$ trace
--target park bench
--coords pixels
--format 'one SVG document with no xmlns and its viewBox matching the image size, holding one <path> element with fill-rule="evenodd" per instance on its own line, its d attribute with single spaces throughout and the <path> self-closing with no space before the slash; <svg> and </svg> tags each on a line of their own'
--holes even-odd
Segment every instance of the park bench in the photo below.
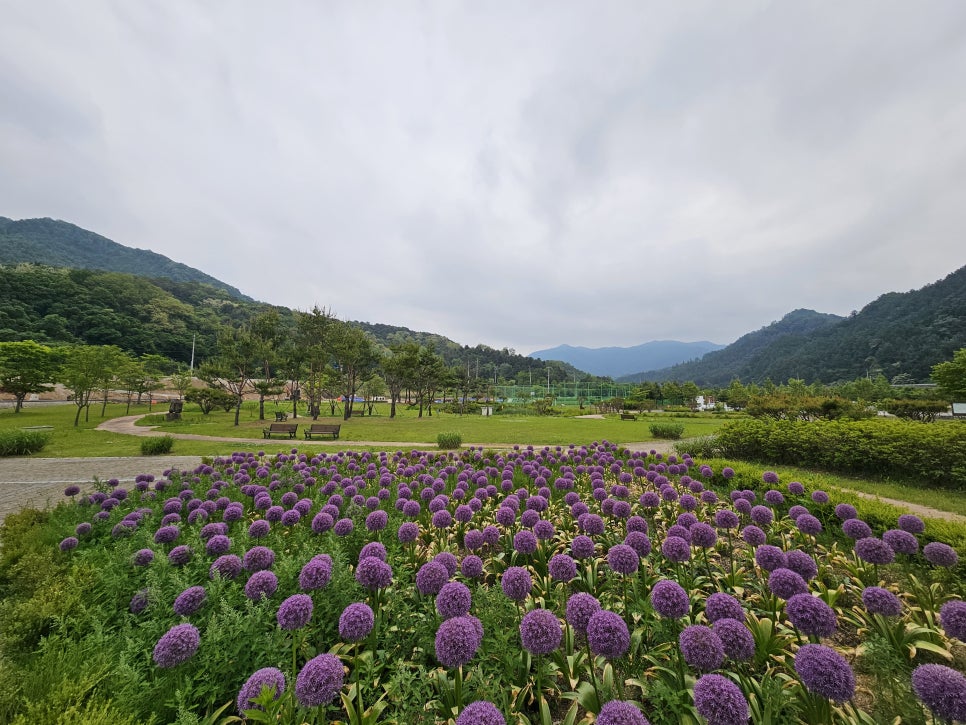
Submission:
<svg viewBox="0 0 966 725">
<path fill-rule="evenodd" d="M 309 439 L 316 435 L 331 435 L 334 440 L 339 438 L 341 425 L 337 424 L 312 423 L 309 428 L 304 430 L 305 438 Z"/>
<path fill-rule="evenodd" d="M 295 438 L 298 426 L 298 423 L 271 423 L 268 428 L 263 429 L 263 437 L 267 439 L 276 434 L 280 435 L 284 434 L 291 438 Z"/>
<path fill-rule="evenodd" d="M 623 420 L 629 420 L 633 421 L 637 419 L 637 415 L 629 413 L 621 413 L 620 415 L 620 419 Z"/>
<path fill-rule="evenodd" d="M 276 422 L 283 422 L 287 420 L 288 416 L 287 412 L 279 411 L 275 411 L 275 418 Z"/>
</svg>

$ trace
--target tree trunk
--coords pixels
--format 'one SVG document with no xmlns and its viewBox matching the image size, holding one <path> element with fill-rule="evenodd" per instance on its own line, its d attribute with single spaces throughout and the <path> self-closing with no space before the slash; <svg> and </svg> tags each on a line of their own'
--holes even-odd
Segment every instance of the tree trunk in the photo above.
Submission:
<svg viewBox="0 0 966 725">
<path fill-rule="evenodd" d="M 265 420 L 265 395 L 260 393 L 259 404 L 259 420 Z"/>
<path fill-rule="evenodd" d="M 24 400 L 26 396 L 26 393 L 17 393 L 16 396 L 15 413 L 19 413 L 21 411 Z"/>
<path fill-rule="evenodd" d="M 240 412 L 241 405 L 242 403 L 242 399 L 239 395 L 236 401 L 235 409 L 234 426 L 239 426 Z"/>
</svg>

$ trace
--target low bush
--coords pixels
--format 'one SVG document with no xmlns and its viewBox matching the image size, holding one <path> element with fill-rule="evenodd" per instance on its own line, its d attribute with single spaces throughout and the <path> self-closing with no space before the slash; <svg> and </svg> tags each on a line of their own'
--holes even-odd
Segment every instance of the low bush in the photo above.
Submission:
<svg viewBox="0 0 966 725">
<path fill-rule="evenodd" d="M 49 440 L 49 434 L 37 431 L 17 430 L 0 431 L 0 456 L 12 456 L 29 455 L 42 450 Z"/>
<path fill-rule="evenodd" d="M 729 422 L 716 434 L 714 443 L 717 455 L 729 458 L 813 467 L 848 474 L 881 476 L 920 481 L 932 485 L 948 488 L 966 488 L 966 427 L 956 422 L 930 424 L 897 420 L 826 421 L 770 420 L 758 419 Z"/>
<path fill-rule="evenodd" d="M 448 450 L 449 449 L 459 449 L 462 443 L 462 435 L 458 432 L 444 432 L 437 435 L 437 444 L 440 449 Z"/>
<path fill-rule="evenodd" d="M 664 439 L 680 439 L 685 429 L 685 425 L 678 423 L 652 423 L 649 427 L 651 433 L 655 438 Z"/>
<path fill-rule="evenodd" d="M 142 455 L 162 455 L 170 452 L 174 443 L 174 437 L 167 435 L 164 436 L 150 437 L 145 438 L 140 445 Z"/>
</svg>

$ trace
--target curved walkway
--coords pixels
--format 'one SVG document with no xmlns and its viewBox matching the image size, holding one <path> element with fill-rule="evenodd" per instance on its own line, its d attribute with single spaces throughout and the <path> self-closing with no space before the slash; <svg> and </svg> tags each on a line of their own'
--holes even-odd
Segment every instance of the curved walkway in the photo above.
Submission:
<svg viewBox="0 0 966 725">
<path fill-rule="evenodd" d="M 55 505 L 63 495 L 63 489 L 70 484 L 80 485 L 83 492 L 92 490 L 97 482 L 115 478 L 129 484 L 140 474 L 151 474 L 159 478 L 165 470 L 176 468 L 184 470 L 193 468 L 200 464 L 202 456 L 140 456 L 136 457 L 63 458 L 0 458 L 0 522 L 7 515 L 25 508 L 44 508 Z M 97 429 L 125 435 L 144 436 L 170 435 L 176 439 L 243 443 L 264 443 L 263 439 L 160 432 L 148 426 L 137 426 L 136 422 L 143 414 L 116 418 L 101 423 Z M 966 524 L 966 516 L 862 492 L 850 491 L 856 496 L 893 505 L 925 518 L 941 519 Z M 343 447 L 350 445 L 395 448 L 435 448 L 434 444 L 406 442 L 372 441 L 298 441 L 299 446 L 322 447 Z M 646 441 L 621 444 L 633 451 L 671 452 L 675 443 L 668 441 Z M 465 444 L 490 449 L 509 449 L 512 444 Z"/>
</svg>

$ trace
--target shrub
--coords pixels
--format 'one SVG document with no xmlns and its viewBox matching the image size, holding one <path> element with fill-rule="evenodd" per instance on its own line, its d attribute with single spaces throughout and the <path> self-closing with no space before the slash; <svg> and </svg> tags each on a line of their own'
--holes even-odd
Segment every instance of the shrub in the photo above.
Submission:
<svg viewBox="0 0 966 725">
<path fill-rule="evenodd" d="M 679 439 L 682 437 L 685 427 L 682 423 L 653 423 L 649 426 L 651 434 L 656 438 L 663 439 Z"/>
<path fill-rule="evenodd" d="M 140 446 L 142 455 L 160 455 L 169 453 L 173 447 L 174 439 L 172 436 L 166 435 L 164 436 L 154 436 L 146 438 L 142 441 Z"/>
<path fill-rule="evenodd" d="M 459 449 L 462 443 L 462 435 L 458 432 L 442 432 L 437 435 L 437 444 L 440 449 Z"/>
<path fill-rule="evenodd" d="M 49 440 L 49 434 L 37 431 L 19 430 L 0 431 L 0 456 L 9 456 L 28 455 L 42 450 Z"/>
</svg>

